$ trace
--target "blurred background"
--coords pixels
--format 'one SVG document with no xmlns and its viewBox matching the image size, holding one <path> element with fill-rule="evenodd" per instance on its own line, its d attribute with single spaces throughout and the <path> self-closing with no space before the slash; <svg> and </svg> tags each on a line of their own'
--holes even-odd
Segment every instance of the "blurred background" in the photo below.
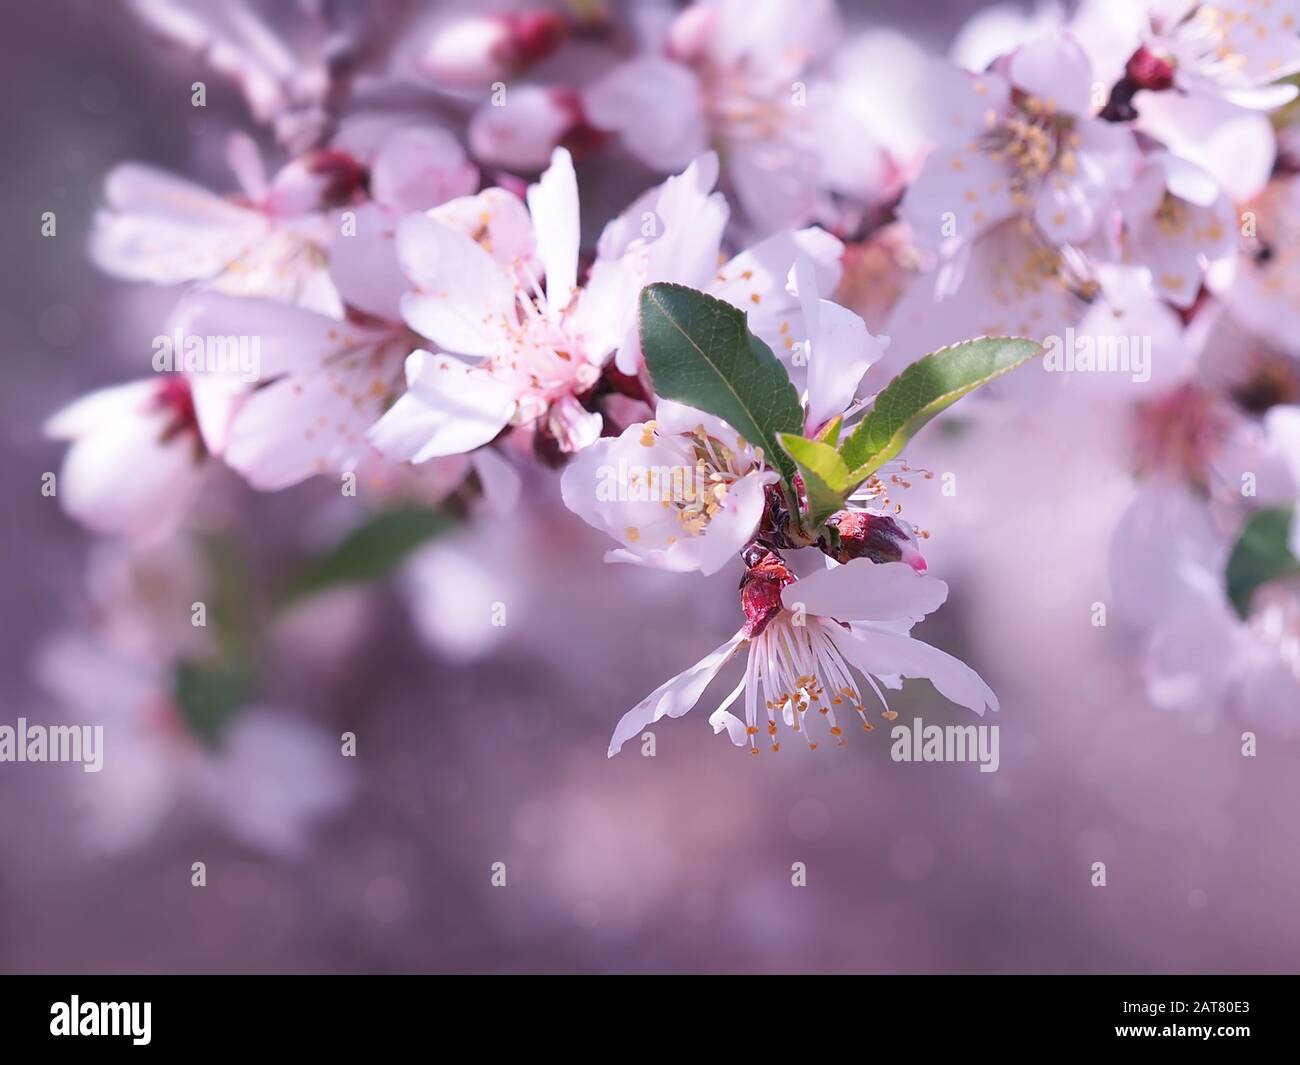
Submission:
<svg viewBox="0 0 1300 1065">
<path fill-rule="evenodd" d="M 947 607 L 917 631 L 976 667 L 1001 697 L 1001 768 L 891 762 L 887 727 L 853 735 L 849 746 L 750 758 L 710 732 L 706 707 L 656 728 L 657 754 L 604 756 L 611 728 L 626 708 L 734 632 L 736 568 L 707 579 L 601 565 L 606 542 L 560 506 L 552 474 L 527 485 L 520 515 L 439 538 L 387 580 L 324 592 L 266 625 L 260 724 L 218 763 L 184 743 L 119 728 L 122 701 L 155 681 L 86 645 L 84 634 L 129 593 L 181 604 L 162 624 L 140 624 L 140 640 L 187 640 L 190 560 L 159 551 L 156 573 L 141 573 L 75 525 L 39 489 L 63 451 L 41 435 L 48 415 L 90 388 L 139 376 L 174 293 L 110 280 L 88 262 L 84 244 L 108 168 L 133 158 L 227 189 L 218 144 L 245 114 L 235 91 L 208 75 L 208 108 L 189 106 L 199 66 L 154 42 L 119 4 L 56 0 L 40 5 L 6 2 L 3 206 L 4 495 L 0 723 L 107 721 L 104 773 L 84 775 L 78 765 L 0 764 L 0 970 L 28 972 L 641 972 L 1267 972 L 1293 969 L 1300 945 L 1296 746 L 1264 738 L 1255 759 L 1241 757 L 1241 725 L 1211 712 L 1179 716 L 1147 705 L 1130 633 L 1090 624 L 1090 605 L 1107 597 L 1106 549 L 1127 490 L 1094 472 L 1087 426 L 986 425 L 977 448 L 941 457 L 962 486 L 947 515 L 931 514 L 930 568 L 952 587 Z M 212 486 L 199 514 L 240 556 L 224 592 L 257 604 L 307 552 L 334 539 L 350 520 L 332 482 L 261 496 L 229 477 Z M 939 55 L 979 3 L 885 1 L 842 7 L 852 24 L 892 27 Z M 938 725 L 968 721 L 924 682 L 910 682 L 894 708 Z M 57 212 L 57 237 L 41 237 L 42 212 Z M 190 886 L 193 862 L 206 863 L 207 887 Z M 357 757 L 339 755 L 342 733 L 355 733 Z M 807 887 L 791 886 L 793 862 L 806 863 Z M 1091 886 L 1095 861 L 1107 863 L 1107 886 Z M 506 625 L 483 622 L 502 603 Z"/>
</svg>

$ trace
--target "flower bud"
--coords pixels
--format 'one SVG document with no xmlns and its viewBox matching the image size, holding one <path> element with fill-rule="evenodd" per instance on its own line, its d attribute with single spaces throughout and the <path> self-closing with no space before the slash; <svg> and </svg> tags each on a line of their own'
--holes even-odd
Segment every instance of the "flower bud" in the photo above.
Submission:
<svg viewBox="0 0 1300 1065">
<path fill-rule="evenodd" d="M 1169 59 L 1150 50 L 1144 46 L 1138 49 L 1128 61 L 1125 71 L 1127 77 L 1137 89 L 1145 89 L 1153 91 L 1162 91 L 1170 89 L 1173 85 L 1174 68 Z"/>
<path fill-rule="evenodd" d="M 838 546 L 824 538 L 819 543 L 823 550 L 842 564 L 858 558 L 867 558 L 876 563 L 903 561 L 918 572 L 926 572 L 927 563 L 916 545 L 915 536 L 892 517 L 866 511 L 846 510 L 837 513 L 827 520 L 826 525 L 838 533 Z"/>
<path fill-rule="evenodd" d="M 369 178 L 367 169 L 347 152 L 335 149 L 320 149 L 307 152 L 285 165 L 276 175 L 271 184 L 265 207 L 270 214 L 282 217 L 292 217 L 328 208 L 344 206 L 355 202 L 366 190 Z"/>
<path fill-rule="evenodd" d="M 420 69 L 432 82 L 451 89 L 477 89 L 507 79 L 524 67 L 550 55 L 563 40 L 567 27 L 563 17 L 553 12 L 538 11 L 488 16 L 475 16 L 458 19 L 440 28 L 432 37 L 418 60 Z"/>
</svg>

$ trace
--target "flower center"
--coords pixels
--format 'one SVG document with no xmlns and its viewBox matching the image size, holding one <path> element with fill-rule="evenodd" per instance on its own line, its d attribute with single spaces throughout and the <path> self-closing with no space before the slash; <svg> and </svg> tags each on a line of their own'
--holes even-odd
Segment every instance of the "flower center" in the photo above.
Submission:
<svg viewBox="0 0 1300 1065">
<path fill-rule="evenodd" d="M 162 434 L 162 442 L 168 443 L 184 433 L 191 434 L 201 451 L 202 446 L 190 381 L 184 374 L 172 373 L 163 378 L 153 400 L 155 407 L 168 415 L 168 420 Z"/>
<path fill-rule="evenodd" d="M 568 395 L 580 395 L 596 385 L 601 370 L 588 359 L 582 337 L 572 328 L 567 309 L 555 313 L 534 277 L 524 270 L 524 277 L 516 281 L 516 318 L 506 323 L 507 348 L 490 357 L 487 366 L 493 375 L 510 382 L 519 397 L 515 424 L 529 424 L 542 416 L 552 404 Z"/>
<path fill-rule="evenodd" d="M 1056 111 L 1051 103 L 1017 91 L 1014 96 L 1017 109 L 1006 116 L 984 136 L 984 150 L 991 158 L 1005 162 L 1010 173 L 1013 196 L 1022 195 L 1054 170 L 1072 176 L 1077 168 L 1076 150 L 1080 142 L 1073 117 Z"/>
<path fill-rule="evenodd" d="M 1144 474 L 1155 472 L 1171 474 L 1201 491 L 1208 491 L 1212 463 L 1229 433 L 1229 419 L 1221 403 L 1195 383 L 1187 383 L 1166 395 L 1136 404 L 1134 439 L 1137 471 Z"/>
<path fill-rule="evenodd" d="M 652 448 L 657 440 L 667 440 L 678 450 L 681 457 L 679 463 L 666 469 L 656 468 L 649 470 L 650 486 L 663 506 L 675 508 L 677 519 L 685 536 L 700 536 L 724 504 L 731 486 L 755 467 L 755 461 L 742 440 L 737 438 L 735 450 L 707 432 L 702 424 L 689 433 L 661 436 L 656 421 L 649 421 L 643 427 L 640 442 L 643 447 Z"/>
<path fill-rule="evenodd" d="M 842 655 L 831 638 L 829 626 L 837 623 L 816 617 L 798 618 L 792 611 L 782 610 L 753 642 L 750 651 L 750 668 L 754 680 L 760 683 L 768 720 L 766 729 L 773 751 L 779 751 L 778 714 L 790 730 L 805 734 L 810 750 L 818 747 L 805 725 L 806 715 L 813 710 L 826 720 L 830 733 L 839 747 L 848 744 L 835 713 L 847 708 L 859 714 L 865 732 L 874 729 L 866 717 L 861 693 Z M 752 750 L 757 753 L 754 738 L 759 731 L 756 721 L 748 721 Z"/>
</svg>

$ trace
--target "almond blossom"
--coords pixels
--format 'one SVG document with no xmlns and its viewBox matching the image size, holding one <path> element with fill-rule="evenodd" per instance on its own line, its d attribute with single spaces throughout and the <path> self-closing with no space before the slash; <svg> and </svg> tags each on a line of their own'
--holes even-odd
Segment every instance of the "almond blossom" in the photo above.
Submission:
<svg viewBox="0 0 1300 1065">
<path fill-rule="evenodd" d="M 603 438 L 581 453 L 564 471 L 562 489 L 565 504 L 589 524 L 619 540 L 624 547 L 606 553 L 606 561 L 631 561 L 675 571 L 694 570 L 710 575 L 737 556 L 754 535 L 764 512 L 768 486 L 777 483 L 778 475 L 764 465 L 761 455 L 720 419 L 672 401 L 660 399 L 653 420 L 632 425 L 616 438 Z"/>
<path fill-rule="evenodd" d="M 338 317 L 344 309 L 331 282 L 327 249 L 343 230 L 337 215 L 342 207 L 358 208 L 369 201 L 388 214 L 423 209 L 474 190 L 478 177 L 453 136 L 437 127 L 394 122 L 355 122 L 341 129 L 336 144 L 291 158 L 273 177 L 268 177 L 256 145 L 244 134 L 231 135 L 227 143 L 227 161 L 240 185 L 239 193 L 223 197 L 195 183 L 138 162 L 123 164 L 109 174 L 105 188 L 106 207 L 98 213 L 91 242 L 91 256 L 104 271 L 123 279 L 165 284 L 196 282 L 222 293 L 276 299 Z"/>
<path fill-rule="evenodd" d="M 935 74 L 935 147 L 906 193 L 899 211 L 923 243 L 937 246 L 950 238 L 967 242 L 1002 220 L 1029 217 L 1050 241 L 1081 241 L 1091 236 L 1134 175 L 1138 153 L 1130 131 L 1095 117 L 1094 78 L 1087 54 L 1070 36 L 1058 33 L 1026 44 L 981 75 L 950 69 Z"/>
<path fill-rule="evenodd" d="M 1151 155 L 1125 200 L 1123 211 L 1126 229 L 1124 239 L 1126 260 L 1146 266 L 1160 295 L 1179 308 L 1191 307 L 1200 290 L 1203 276 L 1215 273 L 1217 285 L 1225 282 L 1224 268 L 1231 269 L 1236 252 L 1235 216 L 1231 204 L 1213 180 L 1194 165 L 1165 151 Z"/>
<path fill-rule="evenodd" d="M 648 192 L 603 230 L 592 277 L 604 272 L 634 286 L 668 281 L 696 288 L 731 304 L 746 313 L 749 327 L 793 369 L 795 347 L 807 339 L 807 327 L 801 318 L 806 306 L 789 276 L 797 260 L 802 260 L 807 292 L 830 293 L 839 282 L 844 244 L 821 227 L 777 231 L 727 259 L 723 240 L 730 213 L 725 197 L 714 189 L 720 175 L 717 153 L 706 152 L 684 170 Z M 628 305 L 625 332 L 613 361 L 620 372 L 635 376 L 643 367 L 633 305 Z M 639 227 L 644 227 L 647 209 L 655 222 L 651 239 L 638 236 Z"/>
<path fill-rule="evenodd" d="M 1213 715 L 1234 714 L 1249 724 L 1285 738 L 1300 737 L 1300 590 L 1293 580 L 1274 583 L 1256 590 L 1248 617 L 1239 617 L 1222 593 L 1222 571 L 1183 570 L 1184 594 L 1179 612 L 1171 612 L 1150 632 L 1143 665 L 1144 677 L 1152 702 L 1164 708 L 1181 712 L 1208 711 Z"/>
<path fill-rule="evenodd" d="M 405 322 L 438 349 L 412 353 L 406 364 L 406 391 L 369 433 L 375 446 L 392 457 L 414 462 L 469 451 L 488 442 L 509 426 L 529 427 L 557 443 L 560 452 L 577 452 L 595 442 L 602 432 L 603 417 L 586 403 L 612 356 L 621 373 L 636 374 L 640 363 L 635 331 L 636 297 L 647 281 L 707 278 L 712 292 L 739 305 L 758 309 L 768 335 L 789 331 L 787 311 L 795 302 L 783 294 L 784 277 L 799 247 L 813 248 L 821 262 L 834 261 L 840 243 L 822 233 L 780 234 L 716 267 L 726 206 L 710 191 L 717 174 L 717 159 L 707 154 L 653 195 L 656 225 L 643 237 L 626 215 L 604 231 L 585 285 L 578 285 L 578 194 L 571 156 L 561 147 L 541 180 L 528 190 L 528 210 L 508 192 L 495 190 L 494 215 L 476 215 L 471 204 L 454 204 L 402 222 L 397 235 L 398 256 L 416 289 L 401 300 Z"/>
<path fill-rule="evenodd" d="M 370 440 L 387 455 L 414 462 L 465 452 L 489 442 L 509 425 L 535 426 L 557 441 L 562 451 L 575 451 L 592 443 L 600 433 L 601 415 L 585 410 L 577 398 L 593 388 L 615 343 L 625 293 L 578 287 L 579 220 L 576 178 L 568 151 L 557 149 L 550 168 L 528 192 L 528 209 L 503 192 L 500 234 L 491 232 L 484 214 L 479 231 L 468 233 L 433 215 L 404 220 L 397 235 L 399 257 L 416 288 L 401 300 L 407 324 L 439 347 L 439 353 L 417 350 L 406 361 L 406 391 L 370 432 Z"/>
<path fill-rule="evenodd" d="M 304 852 L 312 828 L 343 807 L 352 789 L 341 769 L 337 749 L 323 731 L 284 708 L 267 705 L 248 706 L 231 726 L 220 750 L 205 745 L 189 731 L 168 689 L 170 681 L 165 667 L 148 659 L 126 655 L 79 633 L 57 637 L 44 649 L 37 667 L 41 680 L 61 709 L 103 723 L 110 751 L 103 769 L 84 787 L 85 837 L 90 848 L 112 854 L 140 846 L 180 811 L 208 819 L 237 840 L 260 851 L 292 857 Z"/>
<path fill-rule="evenodd" d="M 50 702 L 61 712 L 101 724 L 108 752 L 102 770 L 87 780 L 83 791 L 85 842 L 90 849 L 114 854 L 141 845 L 179 812 L 208 820 L 244 844 L 264 852 L 292 857 L 303 852 L 312 829 L 344 806 L 353 790 L 333 742 L 324 730 L 298 713 L 268 703 L 251 702 L 223 725 L 216 743 L 186 712 L 178 692 L 177 671 L 185 662 L 208 661 L 219 640 L 210 629 L 188 623 L 192 603 L 209 599 L 216 590 L 195 540 L 182 535 L 161 543 L 112 542 L 101 545 L 91 558 L 87 623 L 58 632 L 39 650 L 35 673 Z"/>
<path fill-rule="evenodd" d="M 45 431 L 50 438 L 71 442 L 58 479 L 58 496 L 66 512 L 97 531 L 153 541 L 165 536 L 179 524 L 197 495 L 207 468 L 207 454 L 200 437 L 191 388 L 184 374 L 172 374 L 97 390 L 67 406 L 47 420 Z"/>
<path fill-rule="evenodd" d="M 632 424 L 618 437 L 598 440 L 565 469 L 561 487 L 566 505 L 595 528 L 602 529 L 624 545 L 606 555 L 607 561 L 630 561 L 671 570 L 698 570 L 706 575 L 716 572 L 747 545 L 756 533 L 765 511 L 769 490 L 779 479 L 760 453 L 723 420 L 669 400 L 660 399 L 653 420 Z M 789 272 L 789 287 L 800 302 L 795 330 L 782 323 L 789 350 L 782 346 L 804 409 L 806 426 L 813 432 L 851 406 L 863 375 L 888 347 L 889 337 L 873 338 L 860 318 L 842 306 L 819 297 L 816 265 L 808 255 L 792 248 L 796 258 Z"/>
<path fill-rule="evenodd" d="M 730 639 L 693 666 L 662 685 L 622 717 L 614 731 L 607 754 L 612 757 L 627 742 L 664 717 L 681 717 L 695 706 L 711 682 L 733 658 L 746 653 L 744 678 L 709 717 L 716 734 L 725 730 L 734 744 L 758 753 L 757 737 L 764 732 L 773 751 L 780 750 L 779 723 L 804 737 L 810 749 L 818 747 L 817 731 L 822 729 L 841 746 L 847 743 L 839 715 L 857 713 L 865 730 L 870 731 L 859 673 L 888 712 L 882 688 L 899 688 L 904 678 L 927 678 L 943 696 L 982 715 L 986 709 L 998 710 L 998 699 L 976 673 L 959 660 L 910 636 L 911 627 L 944 602 L 948 585 L 901 563 L 878 564 L 862 559 L 797 580 L 777 555 L 759 548 L 741 589 L 746 621 Z M 728 710 L 743 694 L 744 720 Z M 826 725 L 812 724 L 820 716 Z"/>
<path fill-rule="evenodd" d="M 324 252 L 331 235 L 330 221 L 318 210 L 326 203 L 347 203 L 359 192 L 364 173 L 356 162 L 342 153 L 317 153 L 289 165 L 269 183 L 260 158 L 250 138 L 235 134 L 228 143 L 227 158 L 241 185 L 240 195 L 227 199 L 198 184 L 143 164 L 125 163 L 112 170 L 105 183 L 106 207 L 96 216 L 90 255 L 102 270 L 121 279 L 165 284 L 200 281 L 227 293 L 266 296 L 336 314 L 342 311 L 329 280 Z"/>
<path fill-rule="evenodd" d="M 728 178 L 748 216 L 763 233 L 812 221 L 824 210 L 820 176 L 822 152 L 835 150 L 835 141 L 817 136 L 817 106 L 798 96 L 808 94 L 809 75 L 828 54 L 839 31 L 838 14 L 832 0 L 818 0 L 804 5 L 770 4 L 758 9 L 743 0 L 706 0 L 685 8 L 669 27 L 659 55 L 654 51 L 630 60 L 585 89 L 582 107 L 593 126 L 621 134 L 628 149 L 651 167 L 674 171 L 712 146 L 726 159 Z"/>
<path fill-rule="evenodd" d="M 1279 82 L 1300 70 L 1300 4 L 1293 0 L 1279 0 L 1266 4 L 1243 0 L 1216 0 L 1211 4 L 1196 0 L 1146 0 L 1149 25 L 1141 49 L 1129 63 L 1130 75 L 1141 75 L 1147 88 L 1160 89 L 1172 87 L 1185 93 L 1219 98 L 1235 105 L 1266 110 L 1286 104 L 1297 96 L 1296 86 Z"/>
</svg>

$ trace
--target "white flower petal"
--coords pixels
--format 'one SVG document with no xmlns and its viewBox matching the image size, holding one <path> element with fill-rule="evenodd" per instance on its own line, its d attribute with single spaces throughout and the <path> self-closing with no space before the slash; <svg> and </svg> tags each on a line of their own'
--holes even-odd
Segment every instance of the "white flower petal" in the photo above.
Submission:
<svg viewBox="0 0 1300 1065">
<path fill-rule="evenodd" d="M 203 468 L 195 453 L 196 440 L 186 432 L 165 444 L 161 442 L 168 415 L 157 412 L 124 412 L 119 420 L 77 440 L 67 452 L 59 479 L 60 497 L 67 513 L 94 530 L 144 539 L 160 537 L 174 529 L 195 497 Z"/>
<path fill-rule="evenodd" d="M 427 212 L 428 216 L 474 239 L 504 269 L 512 269 L 516 263 L 534 268 L 535 235 L 528 209 L 520 198 L 508 190 L 492 187 L 472 196 L 461 197 L 447 202 Z"/>
<path fill-rule="evenodd" d="M 1285 405 L 1271 408 L 1265 415 L 1265 429 L 1269 442 L 1280 454 L 1297 486 L 1297 492 L 1300 493 L 1300 406 Z"/>
<path fill-rule="evenodd" d="M 515 319 L 515 286 L 507 272 L 472 238 L 431 217 L 417 215 L 403 219 L 397 230 L 398 259 L 418 290 L 407 294 L 402 301 L 402 313 L 410 327 L 450 352 L 476 356 L 494 355 L 503 345 L 503 327 Z"/>
<path fill-rule="evenodd" d="M 114 168 L 105 183 L 106 208 L 98 213 L 90 243 L 90 255 L 100 268 L 117 277 L 166 284 L 213 277 L 269 231 L 270 222 L 258 212 L 237 206 L 195 183 L 146 165 L 127 163 Z"/>
<path fill-rule="evenodd" d="M 748 675 L 743 675 L 735 688 L 710 716 L 709 722 L 713 727 L 716 734 L 726 729 L 733 744 L 737 746 L 745 746 L 749 739 L 746 723 L 727 711 L 745 689 L 748 679 Z"/>
<path fill-rule="evenodd" d="M 646 56 L 616 66 L 612 72 L 588 87 L 582 101 L 584 113 L 595 127 L 624 135 L 628 150 L 643 162 L 661 172 L 678 170 L 707 149 L 707 126 L 700 102 L 700 85 L 697 77 L 689 68 L 667 59 Z"/>
<path fill-rule="evenodd" d="M 1051 102 L 1058 109 L 1077 116 L 1087 115 L 1092 111 L 1093 74 L 1088 56 L 1072 37 L 1061 34 L 1053 34 L 1040 37 L 1020 47 L 1010 59 L 1009 78 L 1016 87 L 1046 102 Z"/>
<path fill-rule="evenodd" d="M 51 416 L 44 425 L 44 434 L 52 439 L 72 440 L 104 427 L 110 427 L 120 419 L 138 416 L 139 412 L 147 410 L 151 399 L 157 393 L 158 380 L 143 380 L 99 389 L 75 400 Z"/>
<path fill-rule="evenodd" d="M 467 142 L 475 158 L 485 165 L 499 167 L 518 173 L 534 173 L 545 167 L 552 152 L 573 124 L 573 109 L 562 94 L 554 92 L 550 87 L 525 84 L 511 85 L 508 106 L 497 106 L 487 103 L 477 109 L 470 120 L 467 132 Z"/>
<path fill-rule="evenodd" d="M 819 300 L 819 329 L 814 337 L 808 363 L 807 386 L 807 425 L 813 430 L 842 412 L 852 403 L 864 374 L 889 348 L 890 338 L 872 336 L 862 318 L 850 310 L 828 300 Z"/>
<path fill-rule="evenodd" d="M 731 485 L 719 509 L 708 523 L 700 540 L 699 557 L 699 571 L 706 576 L 716 573 L 741 552 L 757 531 L 764 511 L 767 485 L 775 482 L 780 478 L 773 472 L 756 470 Z"/>
<path fill-rule="evenodd" d="M 544 270 L 548 305 L 553 316 L 567 306 L 576 286 L 580 236 L 578 187 L 571 157 L 565 148 L 555 148 L 550 166 L 527 192 L 527 201 L 537 239 L 537 251 Z"/>
<path fill-rule="evenodd" d="M 849 661 L 862 672 L 877 676 L 895 674 L 910 678 L 927 678 L 942 695 L 954 703 L 967 707 L 982 716 L 986 708 L 996 711 L 999 707 L 997 697 L 975 671 L 955 657 L 909 636 L 881 630 L 862 624 L 853 624 L 849 630 L 833 627 L 830 631 L 835 644 Z"/>
<path fill-rule="evenodd" d="M 673 400 L 659 399 L 656 405 L 655 422 L 661 435 L 693 434 L 701 425 L 706 433 L 733 449 L 739 437 L 738 433 L 724 421 L 716 416 Z"/>
<path fill-rule="evenodd" d="M 393 211 L 375 203 L 355 207 L 356 233 L 342 241 L 341 252 L 330 256 L 330 278 L 344 302 L 390 322 L 401 322 L 401 299 L 410 286 L 397 257 L 396 234 L 399 217 Z"/>
<path fill-rule="evenodd" d="M 682 716 L 695 706 L 705 689 L 744 641 L 743 635 L 739 632 L 703 659 L 659 687 L 635 707 L 625 713 L 616 726 L 607 753 L 612 758 L 627 741 L 639 735 L 650 725 L 665 717 L 676 718 Z"/>
<path fill-rule="evenodd" d="M 629 427 L 617 438 L 602 438 L 578 453 L 565 469 L 560 481 L 564 505 L 594 528 L 602 531 L 624 544 L 629 558 L 619 555 L 617 561 L 629 560 L 676 570 L 697 568 L 698 537 L 689 537 L 677 519 L 677 509 L 661 502 L 679 489 L 694 486 L 694 467 L 687 465 L 684 453 L 671 439 L 657 438 L 648 448 L 640 444 L 645 425 L 638 423 Z"/>
<path fill-rule="evenodd" d="M 469 366 L 448 356 L 416 349 L 406 361 L 407 391 L 366 434 L 370 442 L 380 451 L 393 458 L 419 463 L 435 457 L 464 453 L 491 441 L 509 422 L 516 408 L 511 389 L 480 368 Z"/>
<path fill-rule="evenodd" d="M 917 622 L 936 609 L 946 600 L 948 589 L 944 581 L 934 577 L 918 573 L 906 562 L 875 563 L 861 557 L 841 566 L 819 570 L 789 586 L 783 591 L 783 601 L 788 609 L 801 602 L 808 614 L 843 621 L 900 621 Z"/>
<path fill-rule="evenodd" d="M 374 201 L 400 212 L 420 211 L 436 206 L 454 198 L 473 194 L 478 182 L 477 168 L 467 160 L 458 140 L 447 130 L 433 126 L 413 126 L 397 130 L 384 141 L 370 166 L 370 188 Z"/>
</svg>

